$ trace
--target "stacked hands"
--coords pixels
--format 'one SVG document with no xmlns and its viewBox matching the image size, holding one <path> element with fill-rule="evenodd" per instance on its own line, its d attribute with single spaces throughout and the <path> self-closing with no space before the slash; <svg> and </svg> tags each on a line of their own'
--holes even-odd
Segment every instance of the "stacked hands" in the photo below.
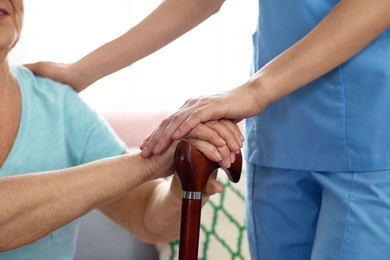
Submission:
<svg viewBox="0 0 390 260">
<path fill-rule="evenodd" d="M 230 168 L 231 164 L 235 162 L 237 153 L 239 153 L 243 145 L 243 137 L 237 124 L 233 123 L 231 120 L 227 120 L 217 120 L 199 124 L 187 133 L 184 137 L 194 148 L 200 151 L 209 159 L 220 164 L 221 167 L 226 168 Z M 144 157 L 150 157 L 154 160 L 149 161 L 151 165 L 147 171 L 149 174 L 148 179 L 152 180 L 167 177 L 173 172 L 173 155 L 179 140 L 175 140 L 167 144 L 167 148 L 159 153 L 161 154 L 149 154 Z M 204 190 L 205 200 L 211 195 L 222 192 L 224 187 L 216 179 L 216 171 L 211 176 Z M 175 185 L 171 185 L 171 189 L 179 198 L 181 195 L 181 189 L 176 176 L 172 182 Z M 146 144 L 147 142 L 142 143 Z"/>
<path fill-rule="evenodd" d="M 255 93 L 251 84 L 247 84 L 226 92 L 209 96 L 204 96 L 188 100 L 179 110 L 168 117 L 159 125 L 151 135 L 144 140 L 140 147 L 142 151 L 142 156 L 146 158 L 154 154 L 160 154 L 166 150 L 170 143 L 174 140 L 179 140 L 189 133 L 202 140 L 207 141 L 215 146 L 213 152 L 204 151 L 205 155 L 210 159 L 219 162 L 222 167 L 229 168 L 231 163 L 234 162 L 235 153 L 239 152 L 243 145 L 244 139 L 238 128 L 237 123 L 244 119 L 255 115 L 263 111 L 269 102 L 259 99 L 259 95 Z M 225 125 L 225 129 L 220 126 Z M 231 134 L 226 130 L 231 130 Z"/>
</svg>

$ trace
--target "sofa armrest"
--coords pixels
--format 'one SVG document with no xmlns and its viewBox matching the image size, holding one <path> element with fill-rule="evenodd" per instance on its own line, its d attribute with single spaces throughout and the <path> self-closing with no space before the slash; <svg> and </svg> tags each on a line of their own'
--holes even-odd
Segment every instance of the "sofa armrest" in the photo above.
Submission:
<svg viewBox="0 0 390 260">
<path fill-rule="evenodd" d="M 102 115 L 108 122 L 121 139 L 126 143 L 128 147 L 139 147 L 143 140 L 151 134 L 164 118 L 168 116 L 171 113 L 168 111 L 160 111 L 138 110 L 123 110 L 119 111 L 99 111 Z"/>
</svg>

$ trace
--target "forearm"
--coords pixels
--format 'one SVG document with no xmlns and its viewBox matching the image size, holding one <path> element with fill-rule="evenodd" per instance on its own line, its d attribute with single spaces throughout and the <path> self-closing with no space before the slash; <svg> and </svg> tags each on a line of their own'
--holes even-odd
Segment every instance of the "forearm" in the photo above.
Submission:
<svg viewBox="0 0 390 260">
<path fill-rule="evenodd" d="M 185 1 L 179 0 L 164 0 L 151 14 L 138 24 L 120 37 L 104 45 L 86 56 L 74 64 L 74 72 L 80 74 L 85 83 L 83 87 L 87 86 L 99 79 L 127 66 L 149 55 L 182 35 L 192 29 L 218 11 L 224 1 L 220 0 L 208 1 L 210 0 L 189 0 Z"/>
<path fill-rule="evenodd" d="M 141 156 L 126 155 L 119 157 L 115 157 L 89 164 L 64 170 L 29 174 L 0 178 L 0 208 L 5 210 L 0 210 L 0 251 L 10 250 L 35 241 L 88 212 L 94 208 L 109 203 L 148 179 Z"/>
<path fill-rule="evenodd" d="M 133 219 L 132 224 L 129 230 L 132 233 L 137 235 L 137 237 L 147 243 L 155 244 L 171 242 L 179 238 L 180 234 L 182 203 L 182 191 L 180 183 L 176 174 L 171 181 L 164 181 L 156 182 L 152 192 L 148 192 L 149 196 L 139 203 L 143 205 L 142 214 L 132 215 L 137 219 Z M 211 190 L 211 187 L 219 192 L 223 192 L 223 188 L 221 184 L 216 182 L 209 181 L 208 184 L 203 193 L 202 205 L 206 204 L 210 196 L 216 192 Z"/>
<path fill-rule="evenodd" d="M 360 51 L 386 29 L 390 26 L 390 2 L 386 0 L 373 1 L 367 0 L 342 0 L 313 30 L 302 39 L 290 48 L 270 62 L 256 73 L 246 85 L 251 88 L 261 100 L 258 102 L 265 102 L 265 106 L 289 93 L 294 91 L 323 75 L 338 66 L 352 57 Z"/>
<path fill-rule="evenodd" d="M 177 179 L 175 179 L 172 184 L 168 182 L 160 183 L 150 200 L 146 209 L 145 219 L 144 222 L 149 233 L 149 242 L 155 243 L 166 243 L 178 239 L 180 234 L 180 225 L 182 202 L 181 189 Z M 155 213 L 159 211 L 159 215 Z"/>
<path fill-rule="evenodd" d="M 124 197 L 113 203 L 100 207 L 100 210 L 122 227 L 126 229 L 136 237 L 144 242 L 153 244 L 171 241 L 178 238 L 180 225 L 181 203 L 181 193 L 173 194 L 170 189 L 170 181 L 165 181 L 160 179 L 143 184 L 132 191 Z"/>
</svg>

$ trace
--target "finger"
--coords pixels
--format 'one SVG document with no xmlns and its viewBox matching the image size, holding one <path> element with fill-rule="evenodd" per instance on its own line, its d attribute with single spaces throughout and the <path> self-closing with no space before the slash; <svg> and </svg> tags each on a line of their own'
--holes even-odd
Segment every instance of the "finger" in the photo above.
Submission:
<svg viewBox="0 0 390 260">
<path fill-rule="evenodd" d="M 213 127 L 209 127 L 208 125 L 202 123 L 200 124 L 199 124 L 186 135 L 186 137 L 195 138 L 210 142 L 212 144 L 218 147 L 225 146 L 226 142 L 221 136 L 218 131 L 214 130 Z"/>
<path fill-rule="evenodd" d="M 149 136 L 145 138 L 142 142 L 139 147 L 140 150 L 143 150 L 146 144 L 149 140 L 151 136 L 150 134 Z"/>
<path fill-rule="evenodd" d="M 42 75 L 42 71 L 44 71 L 43 66 L 44 66 L 43 62 L 36 62 L 38 63 L 34 63 L 24 64 L 24 66 L 30 70 L 35 74 Z"/>
<path fill-rule="evenodd" d="M 217 193 L 222 193 L 224 189 L 223 185 L 218 181 L 215 179 L 210 178 L 206 184 L 206 186 L 203 192 L 203 195 L 207 197 L 210 196 L 211 196 Z"/>
<path fill-rule="evenodd" d="M 202 110 L 200 109 L 192 109 L 192 111 L 176 128 L 172 135 L 172 138 L 177 139 L 183 138 L 187 133 L 191 131 L 194 127 L 200 123 L 205 122 L 209 120 L 213 120 L 213 118 L 206 118 L 204 121 L 202 118 Z"/>
<path fill-rule="evenodd" d="M 155 130 L 143 141 L 140 147 L 142 151 L 141 153 L 142 157 L 146 158 L 150 157 L 153 153 L 153 149 L 154 149 L 165 128 L 169 125 L 170 116 L 166 118 L 165 118 Z M 168 147 L 169 143 L 165 146 Z"/>
<path fill-rule="evenodd" d="M 226 119 L 221 119 L 223 120 L 219 120 L 219 121 L 231 130 L 234 136 L 237 143 L 239 144 L 240 148 L 244 147 L 243 146 L 243 143 L 245 139 L 241 131 L 241 129 L 239 125 L 238 126 L 238 122 Z"/>
<path fill-rule="evenodd" d="M 218 162 L 221 167 L 225 168 L 229 168 L 231 167 L 231 163 L 234 162 L 235 158 L 235 155 L 233 159 L 231 155 L 235 152 L 231 152 L 227 146 L 226 145 L 222 147 L 216 147 L 216 148 L 221 155 L 223 159 Z"/>
<path fill-rule="evenodd" d="M 173 139 L 179 139 L 183 137 L 197 125 L 201 123 L 213 120 L 217 120 L 225 118 L 225 111 L 230 107 L 224 108 L 221 104 L 222 100 L 221 95 L 212 95 L 214 96 L 200 98 L 196 104 L 191 108 L 191 112 L 185 119 L 177 128 L 177 129 L 173 134 Z"/>
<path fill-rule="evenodd" d="M 180 110 L 172 116 L 168 123 L 166 127 L 160 136 L 156 145 L 153 150 L 153 153 L 157 154 L 164 150 L 169 143 L 173 140 L 178 140 L 182 138 L 183 137 L 174 138 L 173 135 L 176 131 L 177 129 L 185 120 L 190 114 L 191 112 L 191 108 L 186 108 L 188 109 L 184 109 Z M 187 132 L 183 133 L 183 136 L 189 132 L 192 128 L 187 130 Z M 196 125 L 195 123 L 194 128 Z"/>
<path fill-rule="evenodd" d="M 196 126 L 200 123 L 212 120 L 224 118 L 224 112 L 226 109 L 219 105 L 218 98 L 218 94 L 216 97 L 206 98 L 202 97 L 188 101 L 179 111 L 170 116 L 165 120 L 164 127 L 160 128 L 151 138 L 147 143 L 144 149 L 151 150 L 155 154 L 160 154 L 169 144 L 172 140 L 179 140 L 182 138 Z M 214 104 L 210 103 L 215 100 Z"/>
<path fill-rule="evenodd" d="M 187 138 L 186 140 L 196 149 L 202 152 L 207 158 L 211 160 L 219 163 L 221 167 L 227 168 L 231 168 L 231 163 L 234 162 L 235 158 L 235 152 L 231 152 L 229 148 L 225 145 L 223 146 L 217 147 L 210 143 L 206 141 L 200 139 L 192 138 Z M 232 154 L 234 154 L 233 158 Z"/>
<path fill-rule="evenodd" d="M 226 152 L 222 150 L 221 150 L 224 154 L 224 156 L 220 153 L 220 149 L 219 151 L 215 146 L 210 143 L 206 141 L 201 140 L 199 139 L 190 138 L 186 139 L 193 147 L 201 152 L 210 160 L 216 162 L 220 162 L 224 160 L 226 160 Z"/>
<path fill-rule="evenodd" d="M 205 123 L 204 124 L 208 127 L 217 132 L 217 133 L 225 142 L 231 151 L 234 152 L 238 151 L 241 148 L 243 144 L 240 135 L 241 134 L 237 125 L 233 123 L 229 120 L 220 120 L 216 121 L 209 121 Z"/>
<path fill-rule="evenodd" d="M 210 121 L 203 124 L 197 125 L 186 137 L 196 138 L 204 140 L 209 142 L 216 146 L 218 153 L 223 157 L 219 162 L 221 167 L 230 168 L 231 164 L 235 161 L 235 157 L 236 153 L 242 146 L 242 141 L 240 135 L 241 133 L 238 126 L 229 120 L 221 120 L 217 121 Z M 219 142 L 225 142 L 220 136 L 224 138 L 229 141 L 226 142 L 228 146 L 224 145 L 221 146 Z"/>
<path fill-rule="evenodd" d="M 151 136 L 144 146 L 142 153 L 143 156 L 147 157 L 152 154 L 159 154 L 163 152 L 173 140 L 174 140 L 172 136 L 178 127 L 188 116 L 191 110 L 186 109 L 182 109 L 177 112 L 164 119 L 159 126 Z M 178 141 L 180 139 L 174 139 Z"/>
<path fill-rule="evenodd" d="M 35 74 L 42 75 L 48 77 L 52 76 L 54 72 L 54 70 L 59 70 L 66 66 L 66 64 L 60 63 L 56 63 L 48 61 L 40 61 L 40 62 L 24 64 L 24 66 L 28 68 Z"/>
</svg>

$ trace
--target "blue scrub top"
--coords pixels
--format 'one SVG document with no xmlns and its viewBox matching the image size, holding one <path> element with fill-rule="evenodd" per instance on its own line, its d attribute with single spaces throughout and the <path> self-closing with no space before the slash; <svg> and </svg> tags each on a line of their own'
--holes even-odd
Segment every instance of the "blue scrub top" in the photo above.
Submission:
<svg viewBox="0 0 390 260">
<path fill-rule="evenodd" d="M 390 30 L 387 29 L 367 47 L 348 61 L 313 82 L 273 103 L 261 114 L 246 120 L 246 133 L 245 156 L 247 161 L 261 166 L 320 171 L 370 171 L 390 169 L 390 98 Z M 259 18 L 256 32 L 253 36 L 253 45 L 254 49 L 252 73 L 256 72 L 268 62 L 302 38 L 322 20 L 339 1 L 332 0 L 259 0 Z"/>
</svg>

